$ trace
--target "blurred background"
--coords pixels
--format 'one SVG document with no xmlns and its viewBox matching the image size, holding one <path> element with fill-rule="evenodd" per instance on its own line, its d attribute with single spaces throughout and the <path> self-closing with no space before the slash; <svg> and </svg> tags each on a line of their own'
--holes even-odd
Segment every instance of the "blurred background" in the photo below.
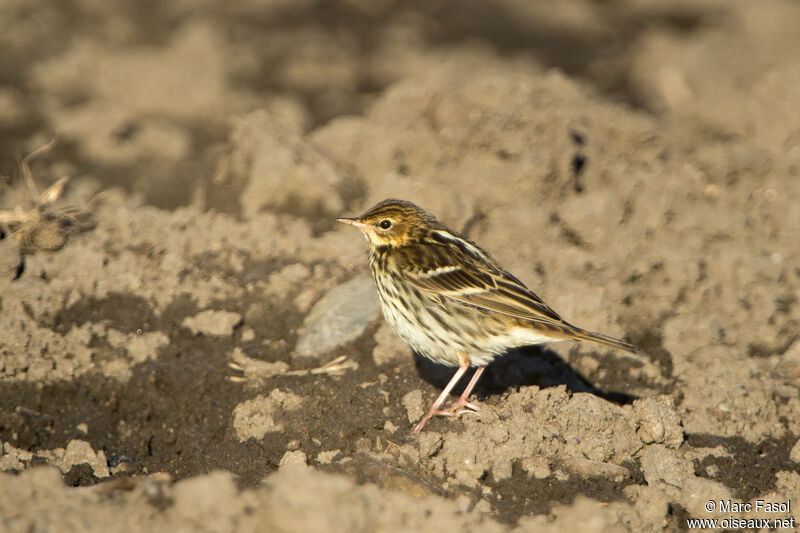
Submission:
<svg viewBox="0 0 800 533">
<path fill-rule="evenodd" d="M 600 96 L 661 117 L 664 129 L 678 130 L 675 142 L 687 151 L 706 141 L 752 139 L 765 153 L 741 157 L 769 157 L 770 151 L 791 152 L 798 159 L 798 58 L 800 54 L 800 7 L 797 2 L 774 0 L 756 3 L 744 1 L 582 0 L 532 2 L 519 0 L 417 2 L 384 0 L 343 1 L 279 0 L 188 1 L 4 0 L 0 14 L 0 175 L 13 176 L 16 156 L 27 153 L 57 133 L 59 152 L 85 176 L 143 194 L 149 203 L 169 209 L 207 196 L 221 147 L 231 134 L 231 118 L 255 109 L 268 109 L 304 133 L 315 130 L 338 116 L 363 114 L 393 83 L 470 61 L 469 57 L 502 62 L 512 69 L 559 70 Z M 203 201 L 220 209 L 235 209 L 222 190 Z"/>
</svg>

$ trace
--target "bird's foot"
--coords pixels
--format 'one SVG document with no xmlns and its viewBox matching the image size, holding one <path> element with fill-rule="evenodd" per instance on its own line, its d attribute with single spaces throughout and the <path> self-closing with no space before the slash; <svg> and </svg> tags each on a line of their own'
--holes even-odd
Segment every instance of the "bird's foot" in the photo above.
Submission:
<svg viewBox="0 0 800 533">
<path fill-rule="evenodd" d="M 479 407 L 469 402 L 465 398 L 461 398 L 451 406 L 441 411 L 442 416 L 458 416 L 469 413 L 476 414 L 480 411 Z"/>
<path fill-rule="evenodd" d="M 476 414 L 479 412 L 479 408 L 464 399 L 460 399 L 450 407 L 444 409 L 432 408 L 426 414 L 414 428 L 411 432 L 412 436 L 420 433 L 428 420 L 434 416 L 440 416 L 453 417 L 468 413 Z"/>
</svg>

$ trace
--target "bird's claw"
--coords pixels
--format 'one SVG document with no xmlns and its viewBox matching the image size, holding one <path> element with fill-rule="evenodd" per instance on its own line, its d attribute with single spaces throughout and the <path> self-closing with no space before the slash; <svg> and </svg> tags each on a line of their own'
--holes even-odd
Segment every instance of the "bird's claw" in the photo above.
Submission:
<svg viewBox="0 0 800 533">
<path fill-rule="evenodd" d="M 422 429 L 427 421 L 434 416 L 456 417 L 465 414 L 479 414 L 479 408 L 475 405 L 469 402 L 463 401 L 458 401 L 448 408 L 431 410 L 426 414 L 414 428 L 411 433 L 412 436 L 418 434 Z"/>
<path fill-rule="evenodd" d="M 457 401 L 456 403 L 449 407 L 436 414 L 441 414 L 444 416 L 459 416 L 463 414 L 469 413 L 476 414 L 480 411 L 479 407 L 469 402 L 463 401 Z"/>
</svg>

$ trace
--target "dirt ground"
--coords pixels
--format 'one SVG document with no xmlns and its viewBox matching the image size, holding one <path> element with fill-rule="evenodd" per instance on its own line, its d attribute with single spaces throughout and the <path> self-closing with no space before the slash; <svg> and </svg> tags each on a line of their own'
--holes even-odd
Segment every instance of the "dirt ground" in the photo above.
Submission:
<svg viewBox="0 0 800 533">
<path fill-rule="evenodd" d="M 601 1 L 529 2 L 522 0 L 413 2 L 395 0 L 178 2 L 5 0 L 0 7 L 0 210 L 38 214 L 39 220 L 0 233 L 0 531 L 26 531 L 638 531 L 687 530 L 691 518 L 727 519 L 727 527 L 790 527 L 800 511 L 800 4 L 789 0 Z M 407 433 L 453 372 L 414 355 L 385 325 L 370 281 L 363 238 L 333 218 L 354 215 L 387 196 L 415 201 L 483 246 L 571 322 L 637 343 L 647 353 L 641 357 L 587 344 L 566 343 L 515 350 L 491 366 L 477 388 L 478 416 L 432 420 L 416 439 Z M 39 210 L 19 171 L 19 159 L 55 137 L 55 146 L 29 162 L 39 190 L 68 176 L 63 197 Z M 77 228 L 58 216 L 68 204 L 93 213 L 94 228 Z M 67 242 L 56 251 L 41 250 L 45 226 Z M 760 501 L 787 506 L 765 511 Z"/>
</svg>

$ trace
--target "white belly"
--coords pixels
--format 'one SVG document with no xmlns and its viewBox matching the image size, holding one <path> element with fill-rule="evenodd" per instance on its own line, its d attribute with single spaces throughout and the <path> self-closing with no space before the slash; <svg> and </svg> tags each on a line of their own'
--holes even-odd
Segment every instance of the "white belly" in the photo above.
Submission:
<svg viewBox="0 0 800 533">
<path fill-rule="evenodd" d="M 503 322 L 489 312 L 449 300 L 443 305 L 416 292 L 407 290 L 405 286 L 388 283 L 386 287 L 377 286 L 384 316 L 391 327 L 402 338 L 418 353 L 438 363 L 454 366 L 460 365 L 459 353 L 465 354 L 473 366 L 485 366 L 511 348 L 561 340 L 543 335 L 533 328 L 515 327 L 503 327 Z M 407 307 L 401 307 L 396 303 L 398 294 L 411 304 Z M 450 315 L 454 313 L 463 316 L 462 320 L 454 321 Z"/>
</svg>

